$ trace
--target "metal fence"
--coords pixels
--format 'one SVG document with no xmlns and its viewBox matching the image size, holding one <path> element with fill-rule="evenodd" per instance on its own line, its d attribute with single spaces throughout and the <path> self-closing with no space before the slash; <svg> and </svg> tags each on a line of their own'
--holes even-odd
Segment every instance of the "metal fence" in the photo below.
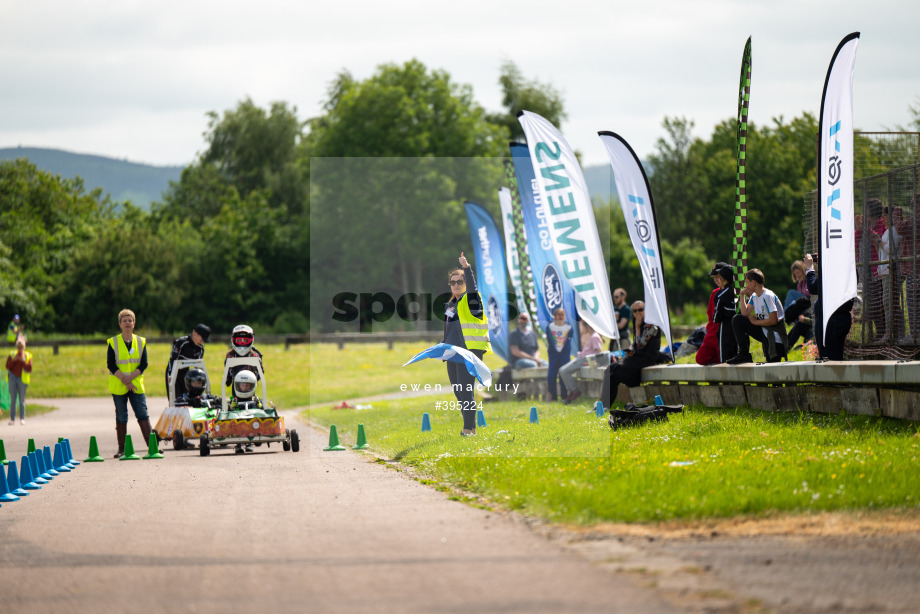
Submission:
<svg viewBox="0 0 920 614">
<path fill-rule="evenodd" d="M 920 271 L 916 238 L 920 238 L 918 202 L 920 198 L 920 164 L 916 163 L 918 134 L 897 133 L 897 137 L 907 150 L 888 149 L 890 161 L 903 161 L 913 156 L 914 163 L 859 178 L 854 181 L 854 193 L 858 296 L 853 308 L 853 324 L 844 350 L 848 356 L 862 358 L 910 359 L 920 354 L 920 323 L 918 309 L 920 298 Z M 818 214 L 816 191 L 805 198 L 805 251 L 814 253 Z M 867 160 L 870 156 L 857 154 L 857 159 Z M 873 169 L 881 164 L 876 156 Z M 863 171 L 871 167 L 863 164 Z"/>
</svg>

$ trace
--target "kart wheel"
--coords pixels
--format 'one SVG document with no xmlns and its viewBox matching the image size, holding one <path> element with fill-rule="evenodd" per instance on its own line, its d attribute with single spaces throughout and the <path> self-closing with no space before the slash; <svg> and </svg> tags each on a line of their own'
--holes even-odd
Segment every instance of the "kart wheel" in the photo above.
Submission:
<svg viewBox="0 0 920 614">
<path fill-rule="evenodd" d="M 290 443 L 291 451 L 295 452 L 299 452 L 300 446 L 299 436 L 296 430 L 290 430 L 290 436 L 291 440 Z"/>
<path fill-rule="evenodd" d="M 282 443 L 283 450 L 287 452 L 291 450 L 290 436 L 291 432 L 289 429 L 286 429 L 285 434 L 286 434 L 286 438 Z"/>
<path fill-rule="evenodd" d="M 210 449 L 207 435 L 202 435 L 200 439 L 200 456 L 208 456 L 210 453 Z"/>
<path fill-rule="evenodd" d="M 174 450 L 180 450 L 184 449 L 185 445 L 184 437 L 180 429 L 178 429 L 173 432 L 172 438 L 173 446 Z"/>
</svg>

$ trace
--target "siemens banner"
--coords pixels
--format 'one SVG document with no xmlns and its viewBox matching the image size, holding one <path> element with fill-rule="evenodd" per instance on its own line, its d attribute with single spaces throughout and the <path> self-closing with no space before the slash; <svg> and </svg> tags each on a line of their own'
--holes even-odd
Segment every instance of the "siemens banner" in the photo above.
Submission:
<svg viewBox="0 0 920 614">
<path fill-rule="evenodd" d="M 546 220 L 553 249 L 560 264 L 560 272 L 577 294 L 579 315 L 601 335 L 614 339 L 618 337 L 605 260 L 600 244 L 591 201 L 583 173 L 571 147 L 552 124 L 537 114 L 523 111 L 517 115 L 527 139 L 529 154 L 535 173 L 536 185 L 547 214 Z M 522 193 L 524 185 L 519 179 Z"/>
<path fill-rule="evenodd" d="M 509 310 L 504 249 L 498 229 L 492 217 L 485 208 L 478 204 L 467 201 L 465 206 L 475 257 L 478 290 L 484 302 L 489 329 L 489 335 L 493 350 L 507 362 L 510 357 L 508 342 L 508 326 Z"/>
<path fill-rule="evenodd" d="M 537 316 L 544 331 L 553 320 L 553 314 L 560 306 L 565 309 L 567 322 L 575 327 L 576 304 L 574 291 L 562 275 L 553 247 L 549 225 L 549 219 L 540 194 L 527 146 L 513 142 L 510 147 L 521 200 L 527 240 L 527 247 L 534 279 L 537 298 Z"/>
</svg>

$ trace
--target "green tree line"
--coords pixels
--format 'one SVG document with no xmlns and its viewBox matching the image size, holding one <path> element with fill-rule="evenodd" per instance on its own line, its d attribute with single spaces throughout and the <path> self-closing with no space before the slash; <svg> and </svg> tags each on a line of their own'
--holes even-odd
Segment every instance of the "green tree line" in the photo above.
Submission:
<svg viewBox="0 0 920 614">
<path fill-rule="evenodd" d="M 112 331 L 116 312 L 126 306 L 138 312 L 140 327 L 178 333 L 203 320 L 220 332 L 245 321 L 264 332 L 300 332 L 332 325 L 330 297 L 339 292 L 436 295 L 446 292 L 446 272 L 461 251 L 472 252 L 462 203 L 468 199 L 482 203 L 499 219 L 497 188 L 502 185 L 500 159 L 508 154 L 507 141 L 521 138 L 516 112 L 531 109 L 560 126 L 566 118 L 562 95 L 548 84 L 526 79 L 512 62 L 501 65 L 502 111 L 488 113 L 475 99 L 471 86 L 454 82 L 449 74 L 414 61 L 383 65 L 363 81 L 343 70 L 329 85 L 320 116 L 304 119 L 290 103 L 276 102 L 262 109 L 247 98 L 228 111 L 209 113 L 203 152 L 148 212 L 85 187 L 80 179 L 52 176 L 25 160 L 0 162 L 0 317 L 21 313 L 29 329 L 82 334 Z M 671 308 L 705 301 L 711 288 L 707 275 L 711 262 L 730 258 L 734 201 L 734 119 L 720 123 L 706 140 L 692 136 L 693 121 L 669 116 L 648 167 L 659 222 Z M 789 264 L 800 255 L 802 198 L 814 186 L 815 118 L 807 113 L 786 123 L 781 117 L 766 126 L 748 126 L 749 266 L 762 268 L 775 291 L 786 285 Z M 617 204 L 599 202 L 596 211 L 603 237 L 609 236 L 611 284 L 626 287 L 632 297 L 642 296 L 641 277 Z M 412 326 L 395 318 L 377 328 Z"/>
</svg>

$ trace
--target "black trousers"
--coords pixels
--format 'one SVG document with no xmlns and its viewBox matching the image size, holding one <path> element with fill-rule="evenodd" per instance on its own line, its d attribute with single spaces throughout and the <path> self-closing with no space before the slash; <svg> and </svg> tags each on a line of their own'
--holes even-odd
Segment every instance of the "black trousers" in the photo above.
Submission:
<svg viewBox="0 0 920 614">
<path fill-rule="evenodd" d="M 760 341 L 762 345 L 765 358 L 769 356 L 769 349 L 767 336 L 764 333 L 764 328 L 751 323 L 748 317 L 738 313 L 732 319 L 732 328 L 737 342 L 739 354 L 750 354 L 750 338 Z M 780 358 L 786 355 L 782 343 L 777 343 L 776 349 Z"/>
<path fill-rule="evenodd" d="M 474 386 L 478 381 L 468 372 L 465 364 L 448 361 L 446 362 L 449 380 L 453 388 L 455 395 L 461 406 L 461 412 L 463 420 L 463 429 L 468 430 L 476 429 L 476 410 L 474 392 Z M 481 360 L 485 352 L 481 350 L 470 350 L 475 355 Z"/>
<path fill-rule="evenodd" d="M 816 316 L 815 335 L 820 357 L 831 360 L 840 361 L 844 360 L 844 345 L 852 325 L 852 319 L 851 312 L 853 301 L 848 301 L 839 307 L 829 319 L 826 332 L 822 330 L 823 309 L 820 298 L 816 304 L 815 314 Z"/>
</svg>

